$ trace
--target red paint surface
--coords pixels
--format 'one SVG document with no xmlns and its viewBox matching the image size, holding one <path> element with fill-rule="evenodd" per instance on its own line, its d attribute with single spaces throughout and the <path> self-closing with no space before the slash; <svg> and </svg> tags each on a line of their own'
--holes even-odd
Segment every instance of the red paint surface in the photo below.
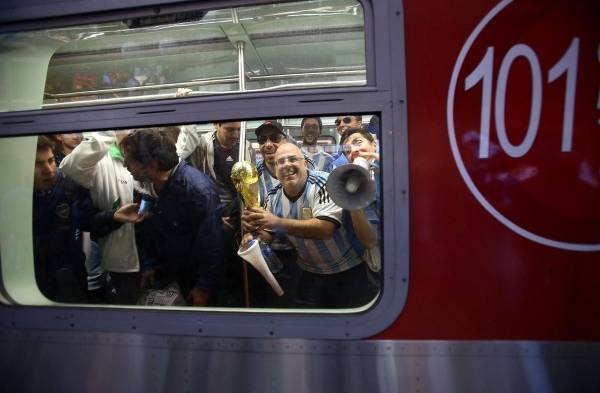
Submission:
<svg viewBox="0 0 600 393">
<path fill-rule="evenodd" d="M 405 21 L 410 181 L 410 279 L 407 304 L 394 324 L 376 337 L 384 339 L 435 339 L 600 340 L 600 252 L 567 251 L 535 243 L 513 232 L 487 212 L 468 189 L 458 170 L 451 152 L 446 119 L 447 94 L 453 69 L 461 48 L 475 27 L 498 2 L 461 0 L 457 2 L 437 1 L 405 1 L 404 17 Z M 597 53 L 600 42 L 600 4 L 594 1 L 523 1 L 513 2 L 493 20 L 477 39 L 463 65 L 457 88 L 456 117 L 458 139 L 470 129 L 479 130 L 481 85 L 464 92 L 464 79 L 478 64 L 488 46 L 495 46 L 494 85 L 503 55 L 516 43 L 528 44 L 539 56 L 544 91 L 540 126 L 536 141 L 527 155 L 518 160 L 500 152 L 486 161 L 473 155 L 473 142 L 458 143 L 468 171 L 481 191 L 498 210 L 519 225 L 537 234 L 565 242 L 600 243 L 600 185 L 593 183 L 600 180 L 600 112 L 596 107 L 600 85 L 600 64 Z M 581 37 L 578 73 L 573 148 L 571 153 L 560 152 L 565 75 L 550 85 L 547 81 L 548 71 L 563 54 L 574 36 Z M 508 82 L 506 114 L 507 134 L 514 145 L 523 139 L 528 120 L 531 97 L 531 74 L 525 61 L 514 62 Z M 498 143 L 492 116 L 492 143 Z M 593 170 L 585 176 L 585 164 Z"/>
</svg>

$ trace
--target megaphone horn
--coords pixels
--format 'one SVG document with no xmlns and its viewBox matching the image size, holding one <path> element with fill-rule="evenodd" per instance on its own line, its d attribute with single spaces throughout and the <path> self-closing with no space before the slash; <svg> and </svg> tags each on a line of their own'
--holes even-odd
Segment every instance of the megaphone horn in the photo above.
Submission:
<svg viewBox="0 0 600 393">
<path fill-rule="evenodd" d="M 353 163 L 342 165 L 333 170 L 329 175 L 326 185 L 327 190 L 330 196 L 337 205 L 347 210 L 358 210 L 366 207 L 375 200 L 376 186 L 371 173 L 369 162 L 365 159 L 361 157 L 356 157 Z"/>
<path fill-rule="evenodd" d="M 259 241 L 257 239 L 253 239 L 248 244 L 241 247 L 238 251 L 238 255 L 244 260 L 250 264 L 263 276 L 278 296 L 282 296 L 284 292 L 276 279 L 271 272 L 264 258 L 259 245 Z"/>
</svg>

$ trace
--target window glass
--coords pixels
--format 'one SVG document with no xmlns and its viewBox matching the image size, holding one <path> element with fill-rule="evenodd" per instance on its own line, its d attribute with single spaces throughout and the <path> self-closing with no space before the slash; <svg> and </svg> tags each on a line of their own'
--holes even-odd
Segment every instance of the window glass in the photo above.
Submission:
<svg viewBox="0 0 600 393">
<path fill-rule="evenodd" d="M 105 305 L 234 308 L 288 309 L 359 310 L 373 303 L 381 292 L 381 213 L 378 116 L 342 115 L 335 117 L 316 117 L 220 122 L 128 130 L 90 132 L 3 138 L 0 147 L 3 168 L 11 167 L 11 176 L 1 175 L 3 211 L 0 240 L 3 245 L 2 271 L 6 294 L 17 303 L 36 305 L 71 303 Z"/>
<path fill-rule="evenodd" d="M 354 0 L 313 0 L 300 2 L 254 6 L 179 14 L 167 24 L 168 16 L 114 22 L 6 35 L 0 37 L 0 111 L 62 107 L 155 99 L 174 98 L 178 89 L 187 89 L 180 95 L 198 95 L 281 89 L 366 85 L 364 23 L 362 7 Z"/>
</svg>

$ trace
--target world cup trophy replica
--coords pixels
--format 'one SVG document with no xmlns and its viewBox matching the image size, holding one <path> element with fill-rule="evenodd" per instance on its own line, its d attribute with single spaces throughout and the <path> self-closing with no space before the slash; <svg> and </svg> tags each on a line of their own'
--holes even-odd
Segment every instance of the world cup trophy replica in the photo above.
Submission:
<svg viewBox="0 0 600 393">
<path fill-rule="evenodd" d="M 247 161 L 239 161 L 232 167 L 231 174 L 232 181 L 238 192 L 241 196 L 246 208 L 255 208 L 259 207 L 258 173 L 255 166 Z M 251 264 L 267 281 L 279 297 L 285 293 L 271 272 L 265 260 L 259 244 L 259 240 L 256 237 L 249 242 L 241 246 L 238 251 L 238 255 L 247 262 Z"/>
</svg>

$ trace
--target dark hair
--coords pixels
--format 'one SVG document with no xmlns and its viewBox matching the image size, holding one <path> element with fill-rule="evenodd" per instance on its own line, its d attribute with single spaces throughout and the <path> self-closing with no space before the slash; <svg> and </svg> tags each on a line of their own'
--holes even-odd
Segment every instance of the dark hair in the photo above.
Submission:
<svg viewBox="0 0 600 393">
<path fill-rule="evenodd" d="M 349 117 L 353 117 L 358 121 L 362 123 L 362 115 L 338 115 L 338 117 L 344 117 L 348 116 Z"/>
<path fill-rule="evenodd" d="M 316 119 L 318 123 L 320 133 L 322 130 L 322 121 L 320 117 L 312 117 L 308 116 L 310 117 L 306 117 L 301 120 L 301 130 L 305 122 L 305 120 L 310 119 Z"/>
<path fill-rule="evenodd" d="M 368 131 L 363 127 L 355 127 L 353 128 L 349 128 L 344 131 L 341 136 L 340 141 L 340 145 L 343 145 L 346 140 L 352 135 L 356 133 L 358 133 L 365 137 L 369 142 L 373 143 L 375 140 L 374 136 Z"/>
<path fill-rule="evenodd" d="M 176 144 L 178 137 L 180 133 L 180 127 L 176 126 L 166 126 L 164 127 L 155 127 L 154 129 L 160 132 L 165 134 L 172 142 Z"/>
<path fill-rule="evenodd" d="M 172 135 L 163 128 L 157 128 L 155 129 L 139 129 L 134 131 L 123 139 L 120 144 L 120 148 L 129 156 L 133 159 L 139 162 L 145 167 L 156 160 L 158 170 L 163 171 L 169 170 L 176 166 L 179 161 L 174 141 L 172 139 Z"/>
<path fill-rule="evenodd" d="M 36 151 L 40 151 L 49 148 L 52 150 L 56 149 L 55 148 L 55 144 L 50 137 L 40 135 L 37 140 L 37 144 Z"/>
</svg>

